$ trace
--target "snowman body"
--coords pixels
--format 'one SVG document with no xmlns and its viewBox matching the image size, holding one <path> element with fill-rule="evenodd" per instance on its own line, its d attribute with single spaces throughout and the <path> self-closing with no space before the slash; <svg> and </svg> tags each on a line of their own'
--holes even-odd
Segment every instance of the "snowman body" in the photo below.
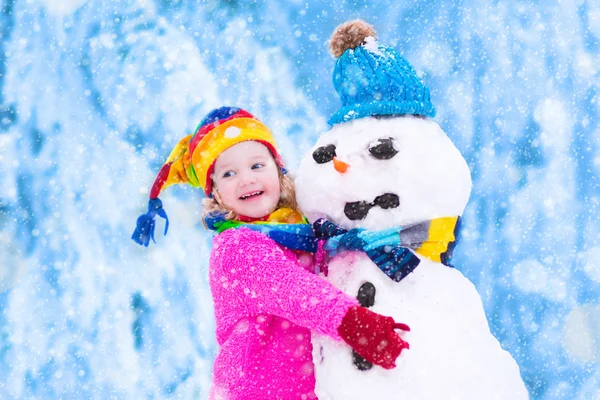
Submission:
<svg viewBox="0 0 600 400">
<path fill-rule="evenodd" d="M 397 368 L 385 370 L 377 366 L 359 369 L 351 348 L 344 343 L 317 334 L 313 338 L 313 352 L 317 385 L 316 393 L 320 400 L 355 399 L 527 399 L 528 395 L 515 362 L 490 332 L 480 297 L 473 284 L 457 270 L 419 255 L 420 262 L 416 269 L 399 282 L 392 280 L 363 252 L 342 251 L 329 261 L 327 279 L 344 292 L 356 297 L 364 284 L 372 285 L 373 291 L 371 310 L 407 324 L 412 330 L 400 334 L 411 346 L 396 360 Z M 467 203 L 471 187 L 470 173 L 464 159 L 436 122 L 419 117 L 403 117 L 363 118 L 337 125 L 321 137 L 311 152 L 302 161 L 296 177 L 297 196 L 300 207 L 311 220 L 324 217 L 346 229 L 363 228 L 374 231 L 406 226 L 438 218 L 461 215 Z M 397 200 L 386 204 L 374 199 L 393 198 Z"/>
</svg>

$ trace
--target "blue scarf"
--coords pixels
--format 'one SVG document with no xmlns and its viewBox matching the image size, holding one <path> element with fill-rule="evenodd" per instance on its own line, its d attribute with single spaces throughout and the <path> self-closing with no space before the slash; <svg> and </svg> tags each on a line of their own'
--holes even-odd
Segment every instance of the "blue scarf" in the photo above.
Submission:
<svg viewBox="0 0 600 400">
<path fill-rule="evenodd" d="M 399 282 L 416 269 L 421 260 L 412 251 L 450 267 L 449 260 L 456 243 L 457 234 L 460 227 L 460 217 L 455 217 L 440 218 L 403 228 L 399 227 L 380 231 L 371 231 L 360 228 L 348 230 L 324 219 L 317 220 L 313 225 L 316 237 L 320 239 L 327 239 L 324 249 L 332 256 L 343 250 L 362 251 L 392 280 Z"/>
</svg>

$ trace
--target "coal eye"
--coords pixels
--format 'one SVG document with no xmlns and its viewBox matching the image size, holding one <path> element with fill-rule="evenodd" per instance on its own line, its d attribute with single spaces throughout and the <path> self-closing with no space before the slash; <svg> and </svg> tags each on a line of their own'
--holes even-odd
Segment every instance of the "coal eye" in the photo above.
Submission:
<svg viewBox="0 0 600 400">
<path fill-rule="evenodd" d="M 373 157 L 378 158 L 376 159 L 386 160 L 390 159 L 395 156 L 399 152 L 393 147 L 393 138 L 380 138 L 374 143 L 369 147 L 369 151 Z"/>
<path fill-rule="evenodd" d="M 319 164 L 323 164 L 331 161 L 336 155 L 336 146 L 332 144 L 320 147 L 315 150 L 312 155 L 314 160 Z"/>
</svg>

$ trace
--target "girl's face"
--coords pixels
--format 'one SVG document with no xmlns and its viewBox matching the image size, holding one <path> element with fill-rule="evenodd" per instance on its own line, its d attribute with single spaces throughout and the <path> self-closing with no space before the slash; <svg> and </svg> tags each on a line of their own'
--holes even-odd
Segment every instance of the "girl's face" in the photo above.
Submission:
<svg viewBox="0 0 600 400">
<path fill-rule="evenodd" d="M 237 144 L 222 152 L 216 160 L 213 175 L 214 186 L 222 204 L 236 212 L 237 214 L 253 218 L 261 218 L 273 212 L 276 208 L 280 199 L 280 185 L 278 168 L 273 157 L 267 147 L 257 141 L 246 141 Z"/>
</svg>

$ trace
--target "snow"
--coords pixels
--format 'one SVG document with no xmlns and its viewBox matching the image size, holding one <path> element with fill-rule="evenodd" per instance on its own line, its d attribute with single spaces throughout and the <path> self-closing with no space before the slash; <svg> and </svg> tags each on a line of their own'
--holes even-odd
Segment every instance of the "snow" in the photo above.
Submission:
<svg viewBox="0 0 600 400">
<path fill-rule="evenodd" d="M 332 2 L 186 2 L 42 0 L 4 2 L 0 18 L 0 372 L 0 398 L 206 398 L 216 348 L 212 302 L 206 280 L 210 236 L 199 223 L 201 193 L 191 188 L 169 188 L 161 198 L 172 222 L 168 236 L 162 236 L 163 220 L 157 222 L 157 245 L 140 249 L 129 239 L 137 216 L 146 211 L 148 189 L 176 141 L 192 132 L 206 111 L 225 104 L 240 106 L 254 113 L 273 130 L 289 171 L 294 174 L 303 155 L 328 128 L 324 123 L 340 105 L 331 83 L 332 61 L 325 43 L 338 23 L 359 17 L 373 24 L 382 43 L 396 47 L 425 77 L 438 113 L 435 119 L 466 159 L 474 185 L 463 216 L 463 232 L 453 260 L 460 272 L 476 285 L 493 333 L 517 361 L 533 399 L 600 398 L 596 304 L 600 295 L 598 272 L 600 225 L 599 59 L 600 3 L 591 1 L 545 3 L 541 12 L 538 2 L 441 2 L 439 7 L 424 7 L 418 2 L 392 3 L 378 0 L 366 3 Z M 543 267 L 549 286 L 541 290 L 530 275 L 513 275 L 527 261 Z"/>
<path fill-rule="evenodd" d="M 365 38 L 363 47 L 370 52 L 375 54 L 379 56 L 383 56 L 383 53 L 379 50 L 379 46 L 376 39 L 373 37 L 369 36 Z"/>
</svg>

